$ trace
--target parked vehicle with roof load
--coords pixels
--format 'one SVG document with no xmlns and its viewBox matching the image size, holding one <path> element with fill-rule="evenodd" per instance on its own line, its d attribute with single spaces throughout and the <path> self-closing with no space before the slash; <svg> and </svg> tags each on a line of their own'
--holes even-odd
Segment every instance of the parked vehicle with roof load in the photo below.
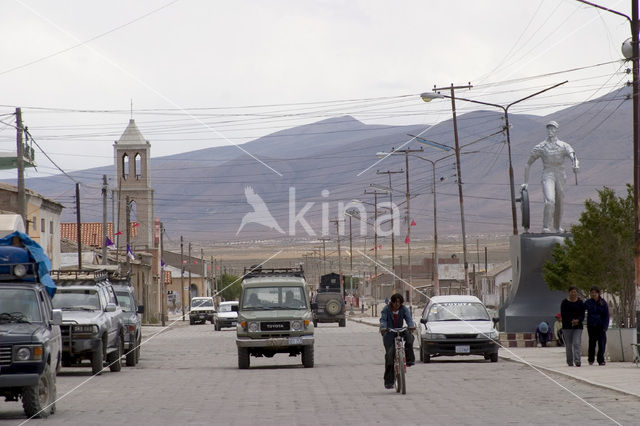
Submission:
<svg viewBox="0 0 640 426">
<path fill-rule="evenodd" d="M 236 342 L 238 350 L 238 368 L 247 369 L 250 365 L 250 357 L 272 357 L 277 353 L 286 353 L 290 356 L 301 355 L 303 365 L 307 368 L 314 367 L 314 332 L 313 319 L 307 295 L 308 291 L 302 268 L 253 268 L 245 270 L 239 304 Z"/>
<path fill-rule="evenodd" d="M 59 369 L 61 360 L 61 338 L 60 325 L 62 321 L 62 312 L 52 308 L 51 296 L 55 293 L 55 285 L 48 275 L 50 263 L 40 246 L 23 233 L 15 232 L 0 240 L 0 395 L 7 401 L 17 401 L 21 399 L 24 411 L 27 417 L 46 417 L 55 412 L 56 388 L 56 374 Z"/>
<path fill-rule="evenodd" d="M 111 275 L 109 279 L 112 284 L 115 291 L 118 304 L 122 310 L 122 321 L 124 329 L 124 341 L 123 348 L 127 366 L 134 366 L 139 362 L 142 339 L 142 316 L 144 309 L 144 305 L 137 305 L 135 294 L 135 289 L 132 285 L 129 277 L 119 277 Z"/>
<path fill-rule="evenodd" d="M 107 271 L 70 270 L 72 271 L 52 271 L 52 276 L 58 287 L 57 294 L 53 301 L 54 307 L 62 310 L 63 322 L 61 327 L 62 339 L 62 367 L 81 366 L 84 360 L 90 360 L 93 375 L 101 373 L 106 362 L 111 372 L 117 372 L 121 370 L 121 359 L 123 352 L 125 333 L 122 317 L 122 309 L 118 304 L 115 292 L 109 280 Z"/>
<path fill-rule="evenodd" d="M 344 295 L 341 290 L 340 279 L 340 275 L 335 273 L 331 273 L 322 276 L 320 285 L 317 292 L 314 297 L 312 306 L 314 327 L 319 323 L 330 323 L 337 322 L 341 328 L 346 326 L 346 305 L 344 299 Z"/>
</svg>

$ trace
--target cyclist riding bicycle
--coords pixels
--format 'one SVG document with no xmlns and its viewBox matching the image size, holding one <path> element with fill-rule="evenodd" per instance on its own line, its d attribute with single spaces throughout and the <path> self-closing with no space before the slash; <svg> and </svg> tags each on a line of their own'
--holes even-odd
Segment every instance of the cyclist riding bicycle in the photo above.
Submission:
<svg viewBox="0 0 640 426">
<path fill-rule="evenodd" d="M 380 331 L 383 337 L 383 342 L 385 349 L 385 367 L 384 378 L 385 388 L 390 389 L 394 387 L 394 363 L 395 353 L 394 334 L 386 332 L 391 328 L 399 328 L 403 327 L 403 321 L 406 322 L 408 329 L 401 334 L 405 342 L 405 348 L 406 362 L 407 366 L 412 366 L 415 362 L 415 355 L 413 351 L 413 345 L 414 337 L 411 331 L 415 330 L 415 324 L 408 308 L 404 304 L 404 300 L 401 294 L 397 294 L 392 295 L 389 303 L 383 309 L 381 313 L 380 324 Z"/>
</svg>

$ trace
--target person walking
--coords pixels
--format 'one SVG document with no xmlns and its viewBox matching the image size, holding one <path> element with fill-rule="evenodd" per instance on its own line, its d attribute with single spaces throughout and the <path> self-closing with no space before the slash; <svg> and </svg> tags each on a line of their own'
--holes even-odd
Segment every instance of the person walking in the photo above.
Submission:
<svg viewBox="0 0 640 426">
<path fill-rule="evenodd" d="M 597 356 L 597 361 L 600 366 L 605 365 L 604 355 L 606 347 L 606 333 L 609 323 L 609 311 L 607 303 L 600 295 L 600 290 L 596 285 L 590 288 L 590 297 L 585 303 L 587 314 L 587 327 L 589 343 L 588 346 L 588 357 L 589 365 L 593 365 L 595 357 L 596 343 L 598 347 Z"/>
<path fill-rule="evenodd" d="M 562 329 L 566 352 L 566 359 L 568 366 L 572 366 L 581 367 L 581 340 L 583 328 L 583 324 L 585 313 L 585 303 L 579 298 L 576 286 L 570 286 L 568 292 L 568 297 L 561 302 Z"/>
</svg>

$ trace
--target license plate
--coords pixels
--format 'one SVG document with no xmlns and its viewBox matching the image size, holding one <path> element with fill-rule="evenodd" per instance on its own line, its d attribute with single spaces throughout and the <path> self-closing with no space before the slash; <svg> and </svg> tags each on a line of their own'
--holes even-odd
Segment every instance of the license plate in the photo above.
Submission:
<svg viewBox="0 0 640 426">
<path fill-rule="evenodd" d="M 236 321 L 232 321 L 231 324 L 232 326 L 236 326 L 237 322 L 236 324 Z"/>
<path fill-rule="evenodd" d="M 300 337 L 291 337 L 287 340 L 289 341 L 289 345 L 298 345 L 302 344 L 302 338 Z"/>
<path fill-rule="evenodd" d="M 458 353 L 470 353 L 470 345 L 457 345 L 455 348 L 455 352 Z"/>
</svg>

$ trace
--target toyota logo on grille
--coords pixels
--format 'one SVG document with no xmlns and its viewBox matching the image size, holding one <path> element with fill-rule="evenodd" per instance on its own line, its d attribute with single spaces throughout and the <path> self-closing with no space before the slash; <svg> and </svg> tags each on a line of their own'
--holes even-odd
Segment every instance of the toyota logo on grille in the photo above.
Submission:
<svg viewBox="0 0 640 426">
<path fill-rule="evenodd" d="M 278 323 L 274 323 L 276 324 L 265 324 L 266 328 L 271 329 L 284 329 L 284 324 Z"/>
</svg>

